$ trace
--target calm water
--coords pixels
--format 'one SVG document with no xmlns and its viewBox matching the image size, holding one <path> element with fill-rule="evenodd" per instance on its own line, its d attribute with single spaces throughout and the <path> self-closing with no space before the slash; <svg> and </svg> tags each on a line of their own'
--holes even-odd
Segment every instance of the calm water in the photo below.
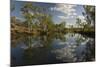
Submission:
<svg viewBox="0 0 100 67">
<path fill-rule="evenodd" d="M 43 35 L 39 36 L 35 35 L 36 36 L 31 36 L 20 34 L 19 36 L 19 34 L 15 36 L 12 36 L 11 45 L 11 64 L 14 66 L 31 65 L 44 64 L 63 63 L 76 62 L 77 62 L 94 61 L 95 59 L 95 47 L 94 38 L 83 35 L 76 33 L 69 33 L 65 34 L 57 33 L 56 34 L 48 35 Z"/>
</svg>

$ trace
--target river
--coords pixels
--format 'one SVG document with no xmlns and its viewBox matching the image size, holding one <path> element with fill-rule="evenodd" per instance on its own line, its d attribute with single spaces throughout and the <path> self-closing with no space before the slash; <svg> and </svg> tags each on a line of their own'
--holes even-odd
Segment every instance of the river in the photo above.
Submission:
<svg viewBox="0 0 100 67">
<path fill-rule="evenodd" d="M 56 34 L 46 35 L 36 36 L 38 35 L 26 35 L 28 36 L 21 34 L 19 36 L 19 34 L 15 36 L 12 36 L 11 43 L 11 65 L 13 66 L 17 66 L 32 65 L 49 64 L 62 63 L 66 63 L 81 62 L 94 61 L 95 59 L 95 38 L 86 36 L 84 35 L 82 35 L 78 33 L 69 33 L 65 34 L 57 33 Z"/>
</svg>

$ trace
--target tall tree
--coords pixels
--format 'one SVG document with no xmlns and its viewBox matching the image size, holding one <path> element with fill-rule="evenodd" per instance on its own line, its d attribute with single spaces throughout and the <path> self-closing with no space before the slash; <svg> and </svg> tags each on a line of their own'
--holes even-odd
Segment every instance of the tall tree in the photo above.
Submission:
<svg viewBox="0 0 100 67">
<path fill-rule="evenodd" d="M 85 15 L 86 21 L 90 24 L 94 24 L 95 22 L 95 6 L 91 6 L 88 5 L 84 6 L 83 7 L 85 11 L 86 12 L 83 12 L 84 17 Z"/>
<path fill-rule="evenodd" d="M 28 3 L 24 4 L 24 5 L 21 10 L 25 19 L 26 19 L 26 23 L 28 27 L 30 32 L 31 32 L 34 26 L 33 24 L 39 25 L 45 15 L 44 13 L 43 15 L 44 8 L 37 6 L 35 6 L 31 3 Z"/>
<path fill-rule="evenodd" d="M 32 8 L 32 3 L 26 3 L 21 9 L 23 15 L 26 20 L 26 23 L 28 27 L 29 31 L 30 33 L 32 29 L 32 24 L 33 16 L 30 12 Z"/>
</svg>

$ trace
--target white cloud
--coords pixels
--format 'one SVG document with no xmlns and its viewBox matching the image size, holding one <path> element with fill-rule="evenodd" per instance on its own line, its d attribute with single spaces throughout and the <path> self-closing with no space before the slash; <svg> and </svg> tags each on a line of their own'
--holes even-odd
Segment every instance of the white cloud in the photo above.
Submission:
<svg viewBox="0 0 100 67">
<path fill-rule="evenodd" d="M 76 16 L 77 14 L 78 13 L 74 13 L 72 14 Z"/>
<path fill-rule="evenodd" d="M 56 16 L 59 18 L 63 20 L 69 19 L 69 17 L 67 16 Z"/>
<path fill-rule="evenodd" d="M 86 22 L 85 17 L 81 15 L 77 16 L 77 18 L 81 19 L 82 22 Z"/>
<path fill-rule="evenodd" d="M 74 18 L 73 14 L 72 16 L 69 17 Z"/>
<path fill-rule="evenodd" d="M 78 18 L 81 19 L 85 19 L 85 17 L 81 15 L 79 15 Z"/>
<path fill-rule="evenodd" d="M 59 11 L 66 14 L 75 12 L 76 11 L 74 7 L 76 7 L 76 5 L 72 5 L 62 4 L 58 4 L 55 6 L 57 6 L 55 10 Z"/>
<path fill-rule="evenodd" d="M 55 7 L 51 7 L 50 10 L 53 11 L 58 11 L 65 14 L 64 16 L 57 16 L 61 19 L 64 19 L 73 18 L 77 15 L 75 7 L 76 7 L 76 5 L 72 5 L 64 4 L 56 4 L 56 6 Z"/>
<path fill-rule="evenodd" d="M 24 22 L 26 20 L 22 17 L 17 17 L 16 15 L 16 19 L 21 20 L 19 21 Z"/>
</svg>

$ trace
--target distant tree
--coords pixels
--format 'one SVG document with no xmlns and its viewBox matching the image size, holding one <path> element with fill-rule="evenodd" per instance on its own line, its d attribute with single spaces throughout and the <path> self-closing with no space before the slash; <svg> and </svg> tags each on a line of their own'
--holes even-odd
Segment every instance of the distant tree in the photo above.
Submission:
<svg viewBox="0 0 100 67">
<path fill-rule="evenodd" d="M 81 21 L 82 23 L 81 19 L 77 18 L 76 20 L 76 24 L 79 26 L 81 26 Z"/>
</svg>

